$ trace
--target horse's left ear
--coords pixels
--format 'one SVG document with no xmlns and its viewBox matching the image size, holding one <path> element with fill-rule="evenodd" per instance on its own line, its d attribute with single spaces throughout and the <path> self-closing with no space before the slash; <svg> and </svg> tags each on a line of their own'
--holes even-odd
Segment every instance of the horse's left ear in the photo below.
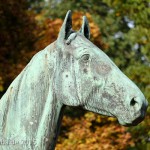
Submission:
<svg viewBox="0 0 150 150">
<path fill-rule="evenodd" d="M 69 10 L 66 15 L 65 19 L 61 27 L 57 40 L 57 44 L 60 45 L 62 44 L 64 40 L 68 40 L 67 39 L 72 32 L 72 17 L 71 10 Z"/>
<path fill-rule="evenodd" d="M 81 33 L 88 39 L 90 39 L 90 30 L 88 21 L 86 16 L 83 16 L 83 21 L 81 29 L 78 31 Z"/>
</svg>

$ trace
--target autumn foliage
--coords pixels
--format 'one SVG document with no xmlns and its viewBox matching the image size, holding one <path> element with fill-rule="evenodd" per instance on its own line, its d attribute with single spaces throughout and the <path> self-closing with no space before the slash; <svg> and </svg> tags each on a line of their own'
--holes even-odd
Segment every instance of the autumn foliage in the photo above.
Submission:
<svg viewBox="0 0 150 150">
<path fill-rule="evenodd" d="M 131 133 L 127 132 L 125 128 L 121 126 L 116 123 L 116 119 L 112 118 L 108 118 L 98 115 L 95 114 L 91 112 L 87 112 L 80 118 L 78 117 L 72 118 L 68 116 L 64 116 L 62 126 L 61 136 L 59 138 L 56 148 L 56 150 L 87 150 L 85 149 L 92 150 L 121 150 L 125 149 L 129 146 L 133 146 L 135 144 L 134 143 L 131 139 Z"/>
<path fill-rule="evenodd" d="M 36 26 L 36 22 L 34 21 L 34 17 L 33 15 L 29 16 L 27 9 L 27 3 L 23 0 L 18 1 L 14 0 L 1 0 L 0 5 L 0 17 L 1 15 L 0 24 L 0 92 L 5 91 L 8 86 L 10 83 L 14 78 L 20 72 L 23 67 L 22 63 L 23 65 L 27 64 L 23 62 L 21 57 L 22 54 L 26 53 L 32 49 L 33 49 L 33 44 L 36 38 L 35 34 L 35 30 L 33 30 Z"/>
</svg>

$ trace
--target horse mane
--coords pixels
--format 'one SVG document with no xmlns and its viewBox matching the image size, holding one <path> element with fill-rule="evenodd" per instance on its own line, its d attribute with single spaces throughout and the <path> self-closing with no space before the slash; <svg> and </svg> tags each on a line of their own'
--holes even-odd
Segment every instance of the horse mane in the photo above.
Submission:
<svg viewBox="0 0 150 150">
<path fill-rule="evenodd" d="M 53 87 L 54 87 L 54 75 L 56 71 L 55 69 L 56 61 L 56 47 L 54 42 L 48 46 L 43 50 L 34 55 L 34 56 L 28 64 L 16 78 L 11 84 L 6 92 L 3 96 L 0 101 L 0 135 L 1 139 L 5 140 L 9 138 L 11 140 L 27 139 L 31 141 L 31 145 L 26 145 L 29 149 L 36 145 L 42 149 L 43 145 L 42 146 L 43 139 L 40 138 L 47 138 L 52 137 L 47 140 L 53 141 L 54 134 L 52 131 L 54 127 L 55 120 L 58 116 L 55 111 L 57 106 L 54 104 L 53 99 L 57 102 L 56 98 Z M 32 137 L 37 138 L 33 140 L 37 141 L 33 145 L 33 141 Z M 10 147 L 10 150 L 14 149 Z"/>
</svg>

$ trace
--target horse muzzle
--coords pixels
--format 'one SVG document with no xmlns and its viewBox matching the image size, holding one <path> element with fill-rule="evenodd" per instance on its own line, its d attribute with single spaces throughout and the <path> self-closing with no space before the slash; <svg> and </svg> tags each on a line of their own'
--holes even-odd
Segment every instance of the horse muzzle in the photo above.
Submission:
<svg viewBox="0 0 150 150">
<path fill-rule="evenodd" d="M 139 124 L 139 123 L 143 121 L 146 115 L 146 111 L 148 107 L 148 102 L 145 98 L 142 100 L 138 98 L 133 98 L 135 99 L 132 99 L 130 103 L 129 114 L 130 118 L 129 116 L 128 119 L 122 119 L 122 118 L 120 119 L 118 118 L 119 123 L 124 126 L 135 126 Z M 125 115 L 124 118 L 126 118 Z"/>
</svg>

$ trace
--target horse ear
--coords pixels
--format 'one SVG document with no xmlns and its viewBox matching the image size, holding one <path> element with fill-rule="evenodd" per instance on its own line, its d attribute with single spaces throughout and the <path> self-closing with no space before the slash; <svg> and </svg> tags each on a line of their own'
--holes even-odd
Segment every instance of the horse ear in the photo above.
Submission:
<svg viewBox="0 0 150 150">
<path fill-rule="evenodd" d="M 88 39 L 90 39 L 90 30 L 88 21 L 86 16 L 83 16 L 83 20 L 81 29 L 78 31 L 81 33 Z"/>
<path fill-rule="evenodd" d="M 66 40 L 69 36 L 71 34 L 72 28 L 72 17 L 71 10 L 69 10 L 66 15 L 65 19 L 61 27 L 57 40 L 59 45 L 64 41 L 64 38 Z"/>
</svg>

